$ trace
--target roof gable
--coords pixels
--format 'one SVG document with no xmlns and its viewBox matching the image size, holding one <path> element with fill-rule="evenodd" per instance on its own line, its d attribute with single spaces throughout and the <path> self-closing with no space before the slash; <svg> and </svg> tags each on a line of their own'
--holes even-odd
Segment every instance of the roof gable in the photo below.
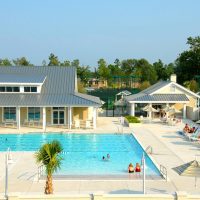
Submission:
<svg viewBox="0 0 200 200">
<path fill-rule="evenodd" d="M 199 98 L 200 98 L 200 96 L 197 94 L 184 87 L 177 83 L 173 82 L 170 81 L 168 85 L 167 83 L 164 87 L 159 88 L 159 89 L 154 91 L 154 92 L 151 93 L 151 95 L 156 94 L 161 94 L 159 92 L 164 89 L 164 88 L 169 87 L 173 85 L 180 89 L 182 91 L 188 94 L 188 93 L 192 96 Z"/>
<path fill-rule="evenodd" d="M 191 91 L 186 88 L 182 86 L 177 83 L 169 81 L 159 81 L 159 82 L 153 85 L 137 94 L 131 95 L 127 97 L 125 97 L 126 100 L 130 102 L 149 102 L 155 102 L 159 101 L 168 102 L 185 102 L 189 101 L 186 95 L 187 94 L 189 93 L 192 96 L 196 96 L 194 97 L 200 98 L 200 96 Z M 164 90 L 164 88 L 169 87 L 172 85 L 174 85 L 184 91 L 182 94 L 178 93 L 170 92 L 168 91 L 164 93 L 162 92 L 161 94 L 161 90 Z"/>
</svg>

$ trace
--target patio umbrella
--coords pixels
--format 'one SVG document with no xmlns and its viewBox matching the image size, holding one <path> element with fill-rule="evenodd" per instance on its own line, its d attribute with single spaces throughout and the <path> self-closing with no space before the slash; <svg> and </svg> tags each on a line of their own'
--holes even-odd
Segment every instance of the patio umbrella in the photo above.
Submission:
<svg viewBox="0 0 200 200">
<path fill-rule="evenodd" d="M 169 107 L 171 106 L 166 106 L 163 110 L 168 113 L 170 114 L 181 113 L 181 111 L 177 109 L 173 106 Z"/>
<path fill-rule="evenodd" d="M 148 105 L 146 106 L 141 110 L 148 112 L 160 112 L 151 106 Z"/>
<path fill-rule="evenodd" d="M 174 168 L 172 169 L 175 171 L 180 175 L 183 176 L 195 177 L 195 189 L 196 187 L 197 177 L 200 177 L 200 164 L 196 159 L 192 161 L 187 163 Z"/>
<path fill-rule="evenodd" d="M 148 105 L 146 106 L 141 110 L 148 112 L 149 113 L 156 112 L 160 112 L 151 106 L 152 105 Z M 149 117 L 151 118 L 150 115 Z"/>
</svg>

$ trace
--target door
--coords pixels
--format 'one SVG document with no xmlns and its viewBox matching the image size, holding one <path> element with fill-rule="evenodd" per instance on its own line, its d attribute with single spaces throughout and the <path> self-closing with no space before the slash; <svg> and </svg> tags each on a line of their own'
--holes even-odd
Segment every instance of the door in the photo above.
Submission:
<svg viewBox="0 0 200 200">
<path fill-rule="evenodd" d="M 58 110 L 60 109 L 56 110 L 53 110 L 53 124 L 58 125 L 63 125 L 65 121 L 64 116 L 65 118 L 65 111 L 63 110 Z"/>
</svg>

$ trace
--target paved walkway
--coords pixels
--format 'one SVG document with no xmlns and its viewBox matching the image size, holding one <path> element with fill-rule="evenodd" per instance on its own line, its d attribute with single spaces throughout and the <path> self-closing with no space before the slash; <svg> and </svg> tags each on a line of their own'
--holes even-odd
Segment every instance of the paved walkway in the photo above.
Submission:
<svg viewBox="0 0 200 200">
<path fill-rule="evenodd" d="M 167 168 L 169 181 L 161 180 L 149 180 L 146 184 L 147 193 L 162 193 L 171 194 L 178 190 L 185 191 L 193 194 L 200 192 L 194 188 L 194 178 L 182 177 L 176 174 L 172 169 L 174 167 L 183 164 L 183 163 L 194 159 L 195 155 L 199 154 L 200 144 L 196 144 L 186 141 L 183 137 L 178 135 L 176 131 L 182 129 L 183 125 L 173 126 L 169 126 L 158 123 L 153 124 L 142 124 L 141 126 L 133 128 L 123 128 L 124 133 L 128 133 L 133 132 L 144 148 L 150 145 L 153 147 L 153 152 L 152 157 L 158 166 L 161 164 Z M 80 180 L 54 181 L 55 192 L 64 193 L 87 193 L 103 191 L 106 193 L 142 193 L 142 180 L 129 180 Z M 15 163 L 11 165 L 9 172 L 9 192 L 38 193 L 43 193 L 45 181 L 36 182 L 37 167 L 32 153 L 18 152 L 14 152 L 13 156 Z M 122 130 L 118 122 L 118 118 L 100 118 L 98 122 L 99 128 L 94 131 L 97 133 L 113 133 L 122 132 Z M 0 153 L 0 193 L 4 192 L 4 153 Z M 87 130 L 83 131 L 79 130 L 75 132 L 95 132 L 92 130 Z M 200 180 L 198 183 L 198 188 L 200 185 Z"/>
</svg>

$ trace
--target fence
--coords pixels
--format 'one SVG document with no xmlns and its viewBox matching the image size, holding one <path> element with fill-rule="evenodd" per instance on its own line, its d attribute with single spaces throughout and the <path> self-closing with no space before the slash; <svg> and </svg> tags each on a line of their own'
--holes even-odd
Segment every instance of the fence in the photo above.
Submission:
<svg viewBox="0 0 200 200">
<path fill-rule="evenodd" d="M 79 200 L 198 200 L 200 199 L 200 195 L 189 195 L 185 192 L 180 192 L 178 191 L 174 194 L 145 194 L 147 195 L 139 194 L 105 194 L 101 193 L 87 194 L 80 194 L 74 195 L 76 194 L 71 195 L 67 194 L 69 195 L 20 195 L 14 194 L 9 196 L 8 199 L 9 200 L 48 200 L 46 199 L 53 200 L 70 200 L 74 199 Z"/>
</svg>

